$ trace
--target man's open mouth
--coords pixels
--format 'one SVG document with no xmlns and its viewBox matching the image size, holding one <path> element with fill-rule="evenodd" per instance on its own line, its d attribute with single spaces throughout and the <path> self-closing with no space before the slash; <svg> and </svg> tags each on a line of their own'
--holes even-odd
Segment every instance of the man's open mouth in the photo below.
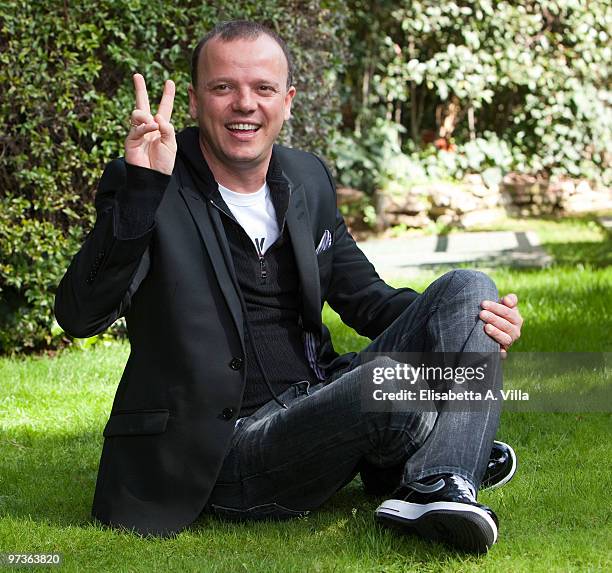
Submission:
<svg viewBox="0 0 612 573">
<path fill-rule="evenodd" d="M 226 128 L 230 131 L 234 133 L 254 133 L 258 131 L 260 127 L 260 124 L 246 123 L 229 123 L 231 124 L 226 124 Z"/>
</svg>

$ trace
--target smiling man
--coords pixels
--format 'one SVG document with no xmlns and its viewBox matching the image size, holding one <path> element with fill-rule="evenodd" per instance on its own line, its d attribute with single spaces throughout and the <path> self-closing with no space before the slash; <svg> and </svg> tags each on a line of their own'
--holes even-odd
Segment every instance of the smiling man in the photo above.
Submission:
<svg viewBox="0 0 612 573">
<path fill-rule="evenodd" d="M 204 40 L 196 50 L 193 66 L 192 83 L 189 88 L 191 118 L 198 120 L 200 146 L 205 160 L 219 182 L 225 183 L 236 191 L 247 193 L 258 190 L 264 181 L 270 160 L 273 145 L 282 127 L 284 121 L 289 119 L 292 101 L 296 91 L 289 76 L 286 53 L 275 39 L 267 34 L 262 34 L 255 38 L 237 39 L 231 42 L 223 41 L 219 36 Z"/>
<path fill-rule="evenodd" d="M 463 270 L 444 274 L 421 295 L 408 288 L 395 289 L 384 283 L 352 239 L 336 206 L 335 189 L 329 172 L 318 156 L 274 144 L 296 96 L 291 57 L 283 40 L 267 28 L 246 20 L 219 24 L 199 42 L 193 53 L 189 103 L 194 125 L 176 135 L 170 122 L 176 86 L 168 79 L 156 115 L 151 112 L 144 77 L 134 74 L 135 104 L 123 157 L 107 166 L 96 193 L 97 222 L 59 284 L 56 299 L 56 318 L 68 333 L 81 338 L 99 333 L 125 315 L 132 349 L 107 422 L 92 515 L 104 524 L 132 529 L 140 534 L 169 535 L 189 526 L 204 512 L 235 519 L 290 518 L 316 509 L 360 473 L 367 492 L 389 497 L 375 512 L 380 520 L 467 551 L 484 552 L 497 540 L 497 518 L 491 509 L 476 502 L 478 488 L 504 485 L 515 472 L 516 459 L 510 447 L 494 440 L 499 419 L 500 403 L 492 401 L 475 410 L 457 411 L 438 403 L 436 407 L 373 412 L 362 409 L 361 384 L 365 369 L 392 367 L 388 352 L 469 352 L 501 354 L 518 338 L 522 321 L 514 294 L 497 301 L 496 285 L 482 273 Z M 326 301 L 347 324 L 373 341 L 363 351 L 337 355 L 320 315 Z M 494 384 L 502 383 L 496 360 Z"/>
</svg>

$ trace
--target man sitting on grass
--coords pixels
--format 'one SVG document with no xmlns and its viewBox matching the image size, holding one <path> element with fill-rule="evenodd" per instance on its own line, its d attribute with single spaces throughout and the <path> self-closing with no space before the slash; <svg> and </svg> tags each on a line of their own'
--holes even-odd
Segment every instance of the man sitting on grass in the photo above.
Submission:
<svg viewBox="0 0 612 573">
<path fill-rule="evenodd" d="M 100 332 L 125 315 L 132 349 L 107 424 L 92 513 L 104 524 L 129 528 L 141 534 L 169 535 L 189 525 L 205 512 L 240 519 L 299 516 L 318 507 L 360 472 L 368 492 L 392 496 L 376 510 L 380 519 L 469 551 L 486 551 L 497 539 L 498 520 L 492 510 L 476 501 L 477 489 L 507 482 L 517 463 L 510 447 L 493 441 L 499 422 L 500 402 L 490 401 L 474 411 L 453 411 L 441 403 L 431 408 L 368 410 L 361 405 L 363 373 L 395 363 L 385 355 L 391 352 L 495 353 L 493 380 L 496 388 L 502 383 L 497 359 L 520 335 L 521 320 L 515 294 L 499 300 L 495 284 L 483 273 L 458 269 L 439 278 L 423 293 L 388 286 L 356 245 L 336 207 L 335 189 L 328 169 L 317 156 L 274 144 L 296 95 L 291 57 L 283 40 L 267 28 L 245 20 L 220 24 L 200 41 L 193 53 L 189 105 L 196 125 L 176 134 L 170 122 L 176 86 L 167 80 L 157 114 L 151 113 L 144 77 L 134 74 L 135 104 L 123 157 L 107 165 L 96 195 L 97 221 L 58 287 L 55 309 L 58 321 L 69 334 L 84 338 Z M 337 355 L 320 315 L 325 300 L 355 330 L 373 341 L 363 352 Z"/>
</svg>

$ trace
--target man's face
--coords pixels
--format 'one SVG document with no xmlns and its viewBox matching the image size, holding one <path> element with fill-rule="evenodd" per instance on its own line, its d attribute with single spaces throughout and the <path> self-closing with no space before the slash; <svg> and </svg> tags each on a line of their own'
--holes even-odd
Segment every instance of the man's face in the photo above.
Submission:
<svg viewBox="0 0 612 573">
<path fill-rule="evenodd" d="M 269 161 L 271 150 L 285 120 L 289 119 L 291 103 L 295 93 L 295 87 L 287 88 L 287 63 L 281 47 L 269 36 L 262 34 L 255 40 L 238 40 L 225 42 L 215 38 L 207 43 L 200 54 L 198 65 L 198 86 L 189 86 L 190 114 L 198 122 L 206 154 L 230 169 L 243 171 L 256 168 Z"/>
</svg>

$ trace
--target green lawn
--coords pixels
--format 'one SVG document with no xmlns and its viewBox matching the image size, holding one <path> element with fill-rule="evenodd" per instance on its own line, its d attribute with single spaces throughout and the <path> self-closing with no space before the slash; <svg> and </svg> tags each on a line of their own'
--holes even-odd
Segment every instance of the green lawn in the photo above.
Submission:
<svg viewBox="0 0 612 573">
<path fill-rule="evenodd" d="M 325 506 L 305 518 L 278 523 L 228 524 L 209 516 L 172 540 L 149 540 L 96 527 L 88 522 L 102 439 L 101 434 L 128 350 L 125 343 L 97 344 L 85 351 L 71 349 L 51 358 L 0 359 L 0 552 L 62 552 L 64 571 L 260 571 L 264 572 L 357 571 L 599 571 L 612 570 L 610 504 L 612 454 L 610 413 L 503 413 L 499 437 L 514 445 L 521 463 L 516 478 L 502 489 L 480 494 L 479 499 L 493 508 L 500 518 L 500 540 L 486 557 L 465 556 L 382 528 L 372 518 L 378 500 L 364 496 L 358 478 L 335 496 Z M 611 351 L 610 306 L 612 295 L 611 244 L 597 227 L 583 219 L 564 222 L 529 221 L 525 228 L 535 228 L 560 263 L 541 271 L 497 269 L 492 274 L 502 292 L 517 292 L 525 320 L 523 337 L 512 351 Z M 329 308 L 324 315 L 331 328 L 338 351 L 361 348 L 367 341 L 344 326 Z M 409 284 L 420 291 L 436 276 L 430 272 Z"/>
</svg>

